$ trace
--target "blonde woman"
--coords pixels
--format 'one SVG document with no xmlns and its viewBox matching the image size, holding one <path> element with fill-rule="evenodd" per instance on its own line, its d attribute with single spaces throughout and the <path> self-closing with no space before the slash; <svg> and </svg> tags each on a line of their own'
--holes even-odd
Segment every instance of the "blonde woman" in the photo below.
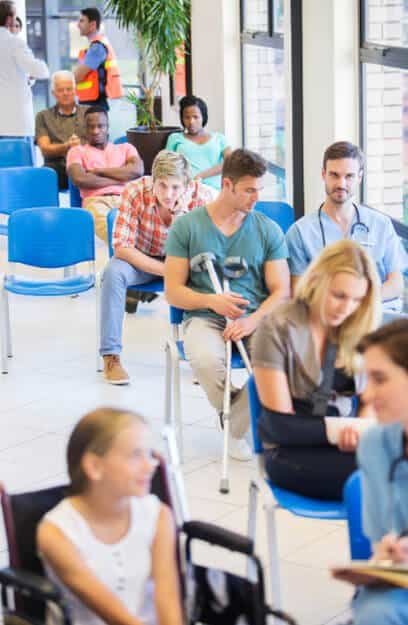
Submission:
<svg viewBox="0 0 408 625">
<path fill-rule="evenodd" d="M 69 495 L 45 516 L 38 527 L 37 544 L 48 575 L 60 588 L 68 603 L 74 625 L 182 625 L 182 618 L 176 559 L 174 526 L 170 510 L 149 492 L 151 479 L 157 463 L 151 451 L 149 430 L 144 420 L 136 414 L 108 408 L 101 408 L 84 416 L 72 432 L 67 449 L 68 471 L 71 483 Z M 52 611 L 48 622 L 58 623 L 57 616 Z"/>
<path fill-rule="evenodd" d="M 253 361 L 256 384 L 263 408 L 260 424 L 260 433 L 266 448 L 266 469 L 274 484 L 307 496 L 329 499 L 341 499 L 343 483 L 355 467 L 355 451 L 358 441 L 358 429 L 348 424 L 337 431 L 330 416 L 353 416 L 353 397 L 361 392 L 361 380 L 355 348 L 361 338 L 376 326 L 379 318 L 379 286 L 375 268 L 364 250 L 352 240 L 342 240 L 325 248 L 309 267 L 298 283 L 292 300 L 282 305 L 261 323 L 254 340 Z"/>
<path fill-rule="evenodd" d="M 207 204 L 212 198 L 212 190 L 199 182 L 191 180 L 190 166 L 184 156 L 163 149 L 154 159 L 152 167 L 152 176 L 145 176 L 127 184 L 123 192 L 113 234 L 114 257 L 110 261 L 104 273 L 102 284 L 101 303 L 101 328 L 100 351 L 104 361 L 104 378 L 109 384 L 120 385 L 129 384 L 129 377 L 120 360 L 120 355 L 122 348 L 122 331 L 127 287 L 150 282 L 159 276 L 163 276 L 164 266 L 164 248 L 169 230 L 175 219 L 195 208 Z"/>
</svg>

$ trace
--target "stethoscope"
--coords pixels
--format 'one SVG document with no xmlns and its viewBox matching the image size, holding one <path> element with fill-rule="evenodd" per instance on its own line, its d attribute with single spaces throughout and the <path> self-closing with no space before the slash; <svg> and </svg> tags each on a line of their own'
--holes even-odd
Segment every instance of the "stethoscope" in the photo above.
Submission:
<svg viewBox="0 0 408 625">
<path fill-rule="evenodd" d="M 355 203 L 352 204 L 355 210 L 356 222 L 352 226 L 350 230 L 350 238 L 361 244 L 361 245 L 370 246 L 373 244 L 369 242 L 369 236 L 370 232 L 369 228 L 365 223 L 361 221 L 359 209 Z M 318 214 L 319 224 L 320 228 L 323 247 L 326 247 L 327 242 L 324 229 L 321 215 L 322 211 L 323 204 L 321 204 L 318 210 Z M 367 238 L 364 240 L 363 234 Z"/>
</svg>

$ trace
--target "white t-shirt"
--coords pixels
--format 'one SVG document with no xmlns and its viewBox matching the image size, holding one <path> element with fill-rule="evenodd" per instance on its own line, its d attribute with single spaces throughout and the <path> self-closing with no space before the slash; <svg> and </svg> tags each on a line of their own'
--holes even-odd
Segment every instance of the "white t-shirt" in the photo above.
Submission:
<svg viewBox="0 0 408 625">
<path fill-rule="evenodd" d="M 58 527 L 80 552 L 84 561 L 97 576 L 124 604 L 132 615 L 140 619 L 146 625 L 157 625 L 153 594 L 153 581 L 151 577 L 151 547 L 155 534 L 160 508 L 160 500 L 152 494 L 140 498 L 134 497 L 131 501 L 131 519 L 128 533 L 116 544 L 105 544 L 97 539 L 83 517 L 66 498 L 45 515 L 44 519 Z M 74 625 L 105 625 L 104 621 L 92 611 L 64 585 L 44 558 L 44 565 L 48 576 L 61 590 L 68 601 Z M 59 621 L 55 610 L 50 609 L 47 618 L 48 625 L 56 625 Z"/>
</svg>

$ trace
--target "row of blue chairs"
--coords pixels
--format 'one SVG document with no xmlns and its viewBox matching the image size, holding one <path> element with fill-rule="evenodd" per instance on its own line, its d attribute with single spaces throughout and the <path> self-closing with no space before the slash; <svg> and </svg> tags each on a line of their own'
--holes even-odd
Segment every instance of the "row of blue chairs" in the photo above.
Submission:
<svg viewBox="0 0 408 625">
<path fill-rule="evenodd" d="M 83 262 L 91 263 L 89 274 L 64 280 L 30 281 L 16 277 L 13 270 L 6 274 L 1 291 L 2 371 L 7 372 L 7 357 L 12 355 L 10 321 L 7 296 L 9 292 L 22 295 L 41 296 L 65 296 L 100 287 L 94 264 L 95 256 L 93 219 L 87 211 L 80 209 L 40 208 L 35 208 L 18 211 L 9 216 L 9 262 L 23 264 L 50 269 L 74 265 Z M 303 497 L 275 486 L 265 476 L 262 461 L 263 448 L 257 433 L 257 424 L 261 408 L 254 381 L 251 377 L 248 384 L 254 450 L 259 460 L 259 483 L 251 485 L 248 526 L 249 531 L 255 538 L 256 494 L 262 481 L 270 493 L 266 508 L 270 559 L 275 605 L 280 605 L 280 593 L 275 513 L 278 508 L 282 508 L 296 515 L 315 519 L 338 520 L 348 520 L 351 554 L 353 558 L 364 559 L 370 556 L 370 546 L 362 531 L 361 524 L 360 483 L 358 474 L 353 475 L 345 486 L 344 501 L 330 502 Z M 171 309 L 171 320 L 176 326 L 180 324 L 182 311 Z M 177 341 L 177 359 L 185 358 L 182 341 Z M 99 329 L 99 295 L 96 290 L 96 329 Z M 166 396 L 170 387 L 166 383 Z"/>
</svg>

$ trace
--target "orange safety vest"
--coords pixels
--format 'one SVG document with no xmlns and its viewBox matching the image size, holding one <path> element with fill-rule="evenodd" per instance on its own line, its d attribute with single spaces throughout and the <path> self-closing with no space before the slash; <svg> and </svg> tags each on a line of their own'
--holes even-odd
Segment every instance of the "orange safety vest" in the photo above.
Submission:
<svg viewBox="0 0 408 625">
<path fill-rule="evenodd" d="M 115 53 L 110 43 L 106 37 L 98 36 L 91 41 L 90 46 L 97 41 L 104 45 L 107 51 L 107 56 L 103 64 L 103 69 L 105 73 L 105 92 L 108 98 L 113 99 L 123 97 L 123 90 Z M 95 101 L 99 98 L 100 92 L 99 84 L 100 84 L 99 68 L 95 70 L 90 70 L 83 81 L 77 83 L 76 89 L 79 102 L 84 102 Z M 79 62 L 83 61 L 89 46 L 79 51 Z"/>
</svg>

